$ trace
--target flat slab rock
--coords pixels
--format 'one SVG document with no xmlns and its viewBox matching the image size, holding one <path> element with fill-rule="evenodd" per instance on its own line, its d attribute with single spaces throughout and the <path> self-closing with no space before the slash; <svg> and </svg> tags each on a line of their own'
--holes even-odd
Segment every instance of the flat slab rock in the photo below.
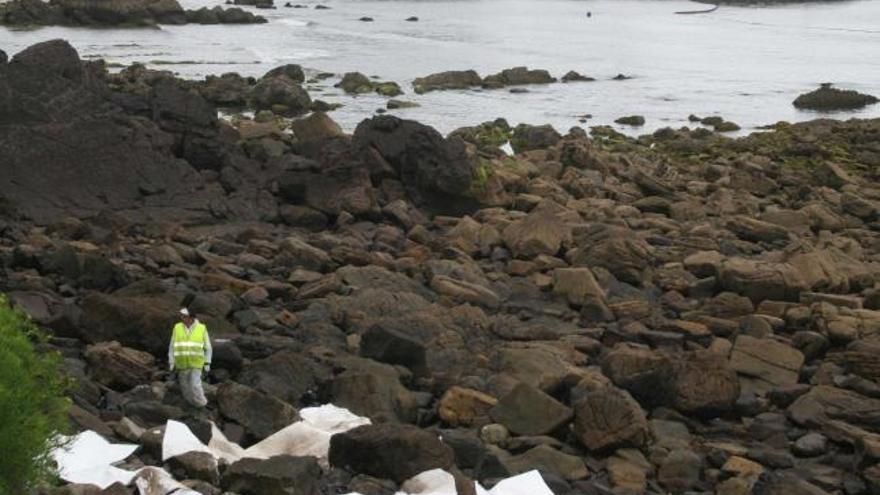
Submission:
<svg viewBox="0 0 880 495">
<path fill-rule="evenodd" d="M 573 416 L 572 410 L 537 388 L 521 383 L 505 396 L 491 409 L 490 413 L 493 419 L 507 427 L 510 431 L 518 435 L 548 435 L 570 421 Z"/>
<path fill-rule="evenodd" d="M 785 344 L 772 339 L 761 339 L 741 334 L 737 339 L 732 350 L 730 358 L 730 366 L 742 376 L 747 378 L 748 385 L 755 391 L 763 393 L 780 386 L 797 384 L 801 368 L 804 362 L 804 355 L 798 350 Z"/>
</svg>

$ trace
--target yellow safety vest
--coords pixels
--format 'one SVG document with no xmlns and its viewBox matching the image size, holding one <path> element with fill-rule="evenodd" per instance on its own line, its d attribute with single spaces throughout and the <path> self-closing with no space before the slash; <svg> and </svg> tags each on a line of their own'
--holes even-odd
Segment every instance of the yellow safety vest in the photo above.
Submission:
<svg viewBox="0 0 880 495">
<path fill-rule="evenodd" d="M 206 326 L 199 321 L 188 335 L 185 327 L 183 323 L 177 323 L 174 328 L 173 333 L 173 347 L 174 365 L 176 369 L 184 370 L 187 369 L 201 369 L 205 363 L 205 340 L 207 332 Z"/>
</svg>

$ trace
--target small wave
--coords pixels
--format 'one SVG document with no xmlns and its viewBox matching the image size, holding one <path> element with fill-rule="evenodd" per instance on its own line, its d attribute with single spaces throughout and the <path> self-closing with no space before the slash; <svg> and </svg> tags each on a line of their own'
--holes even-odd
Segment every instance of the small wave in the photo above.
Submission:
<svg viewBox="0 0 880 495">
<path fill-rule="evenodd" d="M 283 18 L 276 21 L 285 25 L 297 27 L 306 27 L 313 23 L 310 21 L 304 21 L 296 19 L 287 18 Z"/>
</svg>

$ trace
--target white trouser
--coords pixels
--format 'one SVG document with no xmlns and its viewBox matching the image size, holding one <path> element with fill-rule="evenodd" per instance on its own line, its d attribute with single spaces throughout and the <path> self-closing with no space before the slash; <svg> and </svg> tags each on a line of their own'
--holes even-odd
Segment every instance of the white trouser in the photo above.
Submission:
<svg viewBox="0 0 880 495">
<path fill-rule="evenodd" d="M 202 369 L 186 369 L 184 370 L 178 370 L 178 382 L 180 386 L 182 394 L 185 400 L 193 406 L 202 407 L 207 406 L 207 400 L 204 394 L 202 383 Z"/>
</svg>

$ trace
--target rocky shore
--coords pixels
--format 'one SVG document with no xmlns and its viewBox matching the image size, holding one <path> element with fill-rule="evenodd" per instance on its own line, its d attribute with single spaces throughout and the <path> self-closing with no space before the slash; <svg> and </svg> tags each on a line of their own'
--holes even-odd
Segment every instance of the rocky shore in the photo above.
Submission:
<svg viewBox="0 0 880 495">
<path fill-rule="evenodd" d="M 213 420 L 229 439 L 246 447 L 299 419 L 300 408 L 332 402 L 374 422 L 333 437 L 328 467 L 302 456 L 212 465 L 200 456 L 179 456 L 164 464 L 198 493 L 391 494 L 410 476 L 434 467 L 450 470 L 466 494 L 469 479 L 491 486 L 498 479 L 536 468 L 556 494 L 714 493 L 719 495 L 870 494 L 880 491 L 880 187 L 880 120 L 811 121 L 732 139 L 708 129 L 665 129 L 634 139 L 605 126 L 559 134 L 554 128 L 493 121 L 443 136 L 428 126 L 387 115 L 365 119 L 350 136 L 312 104 L 296 66 L 283 66 L 255 81 L 230 75 L 193 82 L 136 66 L 111 76 L 100 62 L 83 62 L 67 42 L 50 40 L 0 61 L 0 289 L 50 332 L 76 385 L 70 419 L 77 429 L 91 429 L 113 441 L 140 444 L 130 467 L 160 464 L 161 430 L 169 419 L 182 420 L 199 436 Z M 189 411 L 175 386 L 165 381 L 167 337 L 183 300 L 208 324 L 215 342 L 207 411 Z M 258 110 L 256 118 L 218 119 L 215 105 L 232 103 Z M 73 485 L 45 490 L 54 494 L 100 493 Z M 103 493 L 133 494 L 134 488 L 116 486 Z M 498 149 L 509 139 L 515 155 Z"/>
<path fill-rule="evenodd" d="M 0 4 L 0 25 L 16 27 L 53 26 L 106 27 L 153 27 L 164 24 L 177 25 L 190 23 L 199 24 L 254 24 L 267 22 L 265 18 L 236 7 L 230 8 L 217 7 L 211 8 L 204 7 L 197 10 L 184 10 L 176 0 L 48 0 L 11 0 Z"/>
</svg>

